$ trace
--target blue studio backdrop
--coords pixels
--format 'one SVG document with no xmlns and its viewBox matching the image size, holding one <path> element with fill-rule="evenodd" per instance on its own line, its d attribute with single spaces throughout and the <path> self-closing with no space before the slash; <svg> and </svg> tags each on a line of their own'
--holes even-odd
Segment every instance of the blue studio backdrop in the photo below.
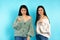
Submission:
<svg viewBox="0 0 60 40">
<path fill-rule="evenodd" d="M 49 40 L 60 40 L 60 16 L 59 18 L 60 14 L 59 15 L 60 11 L 60 0 L 0 0 L 0 40 L 14 40 L 14 36 L 12 35 L 14 35 L 13 24 L 15 19 L 18 15 L 19 7 L 24 4 L 25 5 L 27 6 L 30 14 L 33 20 L 32 20 L 34 27 L 35 30 L 36 26 L 34 25 L 36 14 L 36 10 L 37 6 L 42 5 L 44 6 L 47 14 L 49 18 L 51 27 L 51 36 Z M 36 37 L 35 36 L 30 39 L 31 40 L 36 40 Z"/>
</svg>

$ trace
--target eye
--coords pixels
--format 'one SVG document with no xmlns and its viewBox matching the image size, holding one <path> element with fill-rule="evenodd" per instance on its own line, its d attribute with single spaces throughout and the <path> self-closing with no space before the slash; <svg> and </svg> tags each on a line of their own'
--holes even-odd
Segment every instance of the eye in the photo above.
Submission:
<svg viewBox="0 0 60 40">
<path fill-rule="evenodd" d="M 43 9 L 39 10 L 42 11 L 42 10 Z"/>
</svg>

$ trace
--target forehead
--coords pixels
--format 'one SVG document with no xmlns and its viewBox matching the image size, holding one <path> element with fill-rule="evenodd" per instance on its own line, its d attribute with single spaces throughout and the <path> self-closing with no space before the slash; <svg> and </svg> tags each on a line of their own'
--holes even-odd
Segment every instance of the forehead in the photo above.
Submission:
<svg viewBox="0 0 60 40">
<path fill-rule="evenodd" d="M 38 10 L 42 10 L 44 9 L 40 7 Z"/>
<path fill-rule="evenodd" d="M 26 10 L 26 8 L 21 8 L 21 10 Z"/>
</svg>

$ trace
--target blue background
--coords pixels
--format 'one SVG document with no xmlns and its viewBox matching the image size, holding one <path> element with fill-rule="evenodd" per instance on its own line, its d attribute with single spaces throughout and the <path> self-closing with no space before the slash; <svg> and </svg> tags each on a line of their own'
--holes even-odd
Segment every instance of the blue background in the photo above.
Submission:
<svg viewBox="0 0 60 40">
<path fill-rule="evenodd" d="M 28 7 L 30 15 L 32 16 L 33 20 L 33 24 L 34 24 L 36 15 L 36 9 L 38 5 L 43 5 L 45 8 L 47 14 L 50 20 L 51 30 L 51 38 L 48 40 L 60 40 L 60 16 L 59 18 L 60 14 L 59 15 L 60 11 L 60 0 L 0 0 L 0 40 L 14 40 L 14 35 L 13 37 L 14 33 L 13 26 L 12 26 L 15 19 L 18 15 L 19 7 L 23 4 L 24 4 Z M 35 35 L 32 39 L 31 37 L 31 40 L 36 40 Z M 36 28 L 35 25 L 34 26 L 34 30 Z"/>
</svg>

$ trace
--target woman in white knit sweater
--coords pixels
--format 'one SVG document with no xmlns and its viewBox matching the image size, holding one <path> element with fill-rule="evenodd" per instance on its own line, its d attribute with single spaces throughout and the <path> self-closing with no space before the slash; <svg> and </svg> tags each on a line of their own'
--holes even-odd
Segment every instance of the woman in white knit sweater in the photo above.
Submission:
<svg viewBox="0 0 60 40">
<path fill-rule="evenodd" d="M 43 6 L 39 6 L 37 7 L 36 18 L 36 24 L 37 28 L 36 26 L 36 31 L 37 35 L 36 33 L 36 39 L 39 40 L 48 40 L 48 39 L 50 36 L 50 25 L 49 20 L 46 14 L 45 10 Z"/>
</svg>

